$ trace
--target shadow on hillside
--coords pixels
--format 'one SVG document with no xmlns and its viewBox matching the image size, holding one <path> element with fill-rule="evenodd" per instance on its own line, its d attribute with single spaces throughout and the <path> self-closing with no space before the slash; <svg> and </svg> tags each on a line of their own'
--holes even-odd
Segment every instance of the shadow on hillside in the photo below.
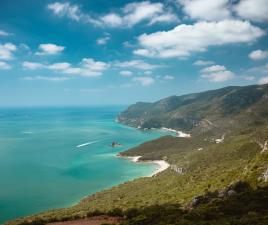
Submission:
<svg viewBox="0 0 268 225">
<path fill-rule="evenodd" d="M 245 182 L 241 182 L 230 186 L 223 191 L 208 192 L 204 195 L 195 197 L 187 206 L 183 208 L 178 204 L 173 204 L 155 205 L 138 209 L 134 208 L 123 211 L 117 208 L 105 213 L 100 211 L 89 212 L 86 217 L 89 218 L 104 215 L 111 217 L 123 218 L 122 225 L 228 225 L 261 225 L 268 224 L 268 187 L 258 187 L 257 189 L 253 189 Z M 42 220 L 31 221 L 19 223 L 25 225 L 39 225 L 54 222 L 75 220 L 82 219 L 81 217 L 67 217 L 63 218 L 51 218 L 46 221 Z"/>
<path fill-rule="evenodd" d="M 122 223 L 125 225 L 164 225 L 168 224 L 181 225 L 218 225 L 222 224 L 239 225 L 261 225 L 268 224 L 268 187 L 262 187 L 255 190 L 252 189 L 248 189 L 244 192 L 234 194 L 224 197 L 219 198 L 219 192 L 209 192 L 201 198 L 199 197 L 199 203 L 193 208 L 191 210 L 187 209 L 181 209 L 179 205 L 173 205 L 171 204 L 151 206 L 143 209 L 133 209 L 130 214 L 125 214 L 126 220 Z"/>
</svg>

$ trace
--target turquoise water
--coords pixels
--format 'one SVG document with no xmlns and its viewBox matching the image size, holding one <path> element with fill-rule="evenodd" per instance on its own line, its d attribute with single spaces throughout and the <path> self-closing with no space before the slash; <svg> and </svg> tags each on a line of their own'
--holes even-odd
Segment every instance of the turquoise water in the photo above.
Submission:
<svg viewBox="0 0 268 225">
<path fill-rule="evenodd" d="M 124 107 L 91 107 L 89 108 L 20 108 L 0 109 L 0 223 L 21 216 L 33 214 L 45 210 L 73 205 L 85 196 L 131 179 L 151 174 L 156 169 L 156 165 L 150 164 L 135 164 L 128 160 L 115 157 L 116 153 L 127 149 L 146 141 L 160 137 L 164 133 L 157 131 L 140 131 L 114 122 L 117 115 Z M 124 145 L 118 148 L 109 147 L 112 141 L 118 141 Z M 92 143 L 78 148 L 77 146 L 85 143 Z"/>
</svg>

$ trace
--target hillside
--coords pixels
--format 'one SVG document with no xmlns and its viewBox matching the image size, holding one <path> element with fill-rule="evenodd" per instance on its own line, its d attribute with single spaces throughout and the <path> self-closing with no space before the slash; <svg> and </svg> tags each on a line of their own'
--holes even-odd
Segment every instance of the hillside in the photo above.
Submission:
<svg viewBox="0 0 268 225">
<path fill-rule="evenodd" d="M 122 217 L 126 225 L 137 225 L 156 224 L 160 225 L 169 224 L 211 224 L 215 225 L 224 224 L 267 224 L 268 216 L 267 200 L 268 196 L 268 100 L 268 85 L 243 87 L 229 87 L 213 91 L 187 95 L 179 97 L 174 96 L 154 103 L 138 103 L 130 107 L 119 115 L 119 120 L 123 123 L 133 126 L 140 126 L 144 128 L 161 127 L 170 127 L 191 132 L 191 138 L 167 136 L 148 142 L 122 153 L 123 156 L 142 156 L 141 160 L 164 159 L 173 166 L 154 177 L 140 178 L 95 194 L 84 199 L 78 204 L 73 207 L 49 211 L 33 216 L 12 221 L 7 224 L 45 224 L 50 222 L 79 219 L 103 214 Z M 220 142 L 216 142 L 214 138 L 219 138 L 224 134 L 224 139 Z M 174 168 L 182 168 L 178 173 Z"/>
<path fill-rule="evenodd" d="M 131 106 L 118 116 L 118 121 L 130 126 L 144 128 L 153 128 L 168 127 L 193 133 L 197 133 L 209 131 L 213 133 L 226 132 L 231 127 L 243 128 L 247 126 L 251 126 L 257 124 L 262 123 L 267 119 L 268 113 L 268 84 L 260 86 L 256 85 L 241 87 L 228 87 L 216 90 L 208 91 L 199 93 L 180 96 L 172 96 L 153 103 L 137 103 Z"/>
</svg>

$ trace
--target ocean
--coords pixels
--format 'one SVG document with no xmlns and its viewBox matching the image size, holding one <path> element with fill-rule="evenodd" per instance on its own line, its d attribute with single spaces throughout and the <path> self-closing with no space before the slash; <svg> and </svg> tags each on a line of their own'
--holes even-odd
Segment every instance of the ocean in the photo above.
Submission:
<svg viewBox="0 0 268 225">
<path fill-rule="evenodd" d="M 146 141 L 154 139 L 167 134 L 161 131 L 141 131 L 115 122 L 116 115 L 126 107 L 120 106 L 111 106 L 107 107 L 68 107 L 4 108 L 0 108 L 0 223 L 19 217 L 34 214 L 46 210 L 74 205 L 81 199 L 86 196 L 132 179 L 152 174 L 156 169 L 157 165 L 152 164 L 134 163 L 126 159 L 116 157 L 117 153 L 138 145 Z M 113 148 L 109 145 L 114 141 L 121 143 L 121 147 Z"/>
</svg>

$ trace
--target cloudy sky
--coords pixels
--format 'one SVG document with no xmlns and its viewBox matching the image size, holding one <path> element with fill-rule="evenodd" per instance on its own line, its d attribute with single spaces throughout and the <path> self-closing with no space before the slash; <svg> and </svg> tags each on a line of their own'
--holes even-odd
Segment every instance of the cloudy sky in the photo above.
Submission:
<svg viewBox="0 0 268 225">
<path fill-rule="evenodd" d="M 0 106 L 37 105 L 88 105 L 111 104 L 129 104 L 139 101 L 152 101 L 172 95 L 178 95 L 223 87 L 231 85 L 239 85 L 260 84 L 268 82 L 268 0 L 165 0 L 161 1 L 93 0 L 46 1 L 42 0 L 0 0 Z"/>
</svg>

